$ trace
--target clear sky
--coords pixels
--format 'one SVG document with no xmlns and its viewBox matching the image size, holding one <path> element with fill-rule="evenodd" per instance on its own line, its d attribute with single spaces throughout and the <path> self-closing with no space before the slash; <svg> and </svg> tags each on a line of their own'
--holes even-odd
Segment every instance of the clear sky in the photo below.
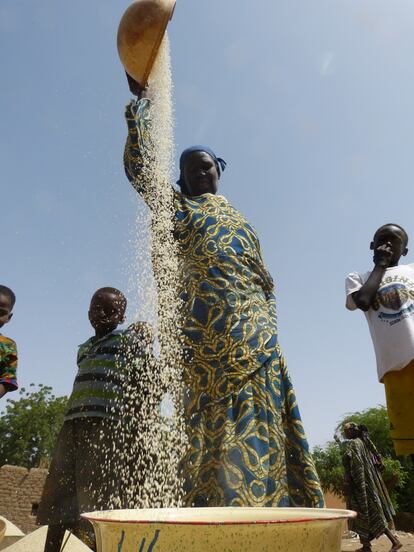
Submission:
<svg viewBox="0 0 414 552">
<path fill-rule="evenodd" d="M 221 182 L 221 192 L 252 221 L 260 236 L 267 266 L 276 280 L 280 338 L 294 382 L 309 439 L 314 446 L 330 439 L 337 421 L 344 413 L 384 403 L 384 387 L 377 382 L 374 354 L 363 314 L 344 309 L 344 278 L 350 270 L 366 270 L 371 267 L 370 240 L 376 227 L 390 221 L 401 223 L 414 238 L 413 210 L 414 92 L 414 3 L 410 0 L 255 0 L 179 0 L 170 29 L 174 79 L 177 152 L 193 143 L 209 143 L 229 164 Z M 129 1 L 115 0 L 0 0 L 1 121 L 0 139 L 2 259 L 0 281 L 16 290 L 15 318 L 2 331 L 17 341 L 20 354 L 19 381 L 23 387 L 31 382 L 51 384 L 57 394 L 69 394 L 76 371 L 76 346 L 91 335 L 86 311 L 93 290 L 106 284 L 128 290 L 138 200 L 123 173 L 122 158 L 125 135 L 123 109 L 130 96 L 116 50 L 117 25 Z"/>
</svg>

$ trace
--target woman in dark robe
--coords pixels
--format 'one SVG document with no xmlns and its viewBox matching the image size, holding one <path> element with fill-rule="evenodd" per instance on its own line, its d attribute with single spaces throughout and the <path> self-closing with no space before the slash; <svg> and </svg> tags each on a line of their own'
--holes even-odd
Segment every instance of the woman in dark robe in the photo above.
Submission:
<svg viewBox="0 0 414 552">
<path fill-rule="evenodd" d="M 346 422 L 344 426 L 344 434 L 347 439 L 343 444 L 343 462 L 345 470 L 345 491 L 349 508 L 356 511 L 358 515 L 356 519 L 352 521 L 352 529 L 359 535 L 362 547 L 358 552 L 368 552 L 372 550 L 371 541 L 385 534 L 392 543 L 391 552 L 395 552 L 403 546 L 389 528 L 389 524 L 393 522 L 394 509 L 383 481 L 379 472 L 380 460 L 378 453 L 369 439 L 366 431 L 353 422 Z"/>
</svg>

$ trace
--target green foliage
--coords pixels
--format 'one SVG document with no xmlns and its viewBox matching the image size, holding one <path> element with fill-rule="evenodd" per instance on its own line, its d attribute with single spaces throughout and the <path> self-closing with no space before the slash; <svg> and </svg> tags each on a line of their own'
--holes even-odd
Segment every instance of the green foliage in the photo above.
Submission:
<svg viewBox="0 0 414 552">
<path fill-rule="evenodd" d="M 405 483 L 398 491 L 398 503 L 400 511 L 414 513 L 414 466 L 413 461 L 409 458 L 400 459 L 400 461 L 407 474 L 407 479 Z"/>
<path fill-rule="evenodd" d="M 354 413 L 346 414 L 337 426 L 337 432 L 343 435 L 342 430 L 343 423 L 351 421 L 367 426 L 370 437 L 381 455 L 384 463 L 384 469 L 382 476 L 387 487 L 391 498 L 398 511 L 414 512 L 414 467 L 410 459 L 397 458 L 389 434 L 389 422 L 386 407 L 380 406 Z M 341 446 L 337 441 L 330 441 L 323 447 L 315 447 L 313 454 L 316 466 L 323 488 L 337 494 L 341 494 L 343 483 L 343 473 Z"/>
<path fill-rule="evenodd" d="M 399 497 L 400 492 L 404 487 L 408 481 L 409 477 L 409 474 L 399 461 L 395 459 L 385 457 L 383 458 L 384 466 L 384 470 L 381 475 L 386 485 L 390 495 L 390 497 L 395 507 L 400 507 L 401 505 Z"/>
<path fill-rule="evenodd" d="M 67 397 L 54 397 L 51 387 L 31 384 L 29 392 L 23 387 L 19 392 L 20 398 L 16 400 L 8 399 L 5 410 L 0 414 L 0 465 L 9 464 L 31 468 L 40 466 L 44 467 L 49 464 L 57 436 L 62 424 L 67 402 Z"/>
<path fill-rule="evenodd" d="M 396 458 L 392 441 L 389 434 L 389 421 L 386 407 L 382 406 L 368 408 L 366 410 L 345 415 L 337 427 L 337 431 L 342 433 L 342 427 L 343 423 L 352 421 L 358 424 L 362 424 L 367 426 L 369 433 L 371 439 L 377 448 L 380 454 L 384 457 L 389 457 Z"/>
<path fill-rule="evenodd" d="M 323 487 L 325 491 L 330 491 L 338 495 L 342 494 L 344 474 L 344 469 L 342 463 L 342 458 L 339 445 L 335 441 L 330 441 L 323 447 L 315 447 L 313 451 L 313 459 Z"/>
</svg>

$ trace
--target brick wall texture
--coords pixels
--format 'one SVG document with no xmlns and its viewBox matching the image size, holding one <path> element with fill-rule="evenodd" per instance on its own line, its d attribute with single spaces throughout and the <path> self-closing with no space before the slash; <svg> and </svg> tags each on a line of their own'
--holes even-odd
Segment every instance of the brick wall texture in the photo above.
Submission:
<svg viewBox="0 0 414 552">
<path fill-rule="evenodd" d="M 41 496 L 48 470 L 35 468 L 30 470 L 22 467 L 5 465 L 0 468 L 0 515 L 4 516 L 18 527 L 26 534 L 33 531 L 37 528 L 36 523 L 36 517 L 33 513 L 40 502 Z"/>
</svg>

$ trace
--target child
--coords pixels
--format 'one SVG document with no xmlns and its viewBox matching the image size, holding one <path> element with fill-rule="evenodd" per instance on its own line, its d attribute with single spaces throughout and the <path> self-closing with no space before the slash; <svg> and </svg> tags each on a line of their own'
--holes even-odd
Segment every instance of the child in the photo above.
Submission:
<svg viewBox="0 0 414 552">
<path fill-rule="evenodd" d="M 349 310 L 361 309 L 366 315 L 376 355 L 379 381 L 385 384 L 386 397 L 392 437 L 396 455 L 414 455 L 414 380 L 414 264 L 399 265 L 400 258 L 407 254 L 408 235 L 404 229 L 396 224 L 385 224 L 376 231 L 370 247 L 373 253 L 374 270 L 361 274 L 354 272 L 348 275 L 346 282 L 346 305 Z"/>
<path fill-rule="evenodd" d="M 129 367 L 136 373 L 149 365 L 147 361 L 151 355 L 147 341 L 142 349 L 143 340 L 142 323 L 131 326 L 123 331 L 117 331 L 118 325 L 124 322 L 127 301 L 123 294 L 115 288 L 107 287 L 96 290 L 92 298 L 89 311 L 89 320 L 96 334 L 80 346 L 77 359 L 78 371 L 60 434 L 58 438 L 48 476 L 45 485 L 37 519 L 38 523 L 49 525 L 44 552 L 59 552 L 66 528 L 72 530 L 87 544 L 94 549 L 94 536 L 90 524 L 80 519 L 80 514 L 100 509 L 108 509 L 114 506 L 127 507 L 122 496 L 121 466 L 119 458 L 120 446 L 123 438 L 120 423 L 124 409 L 123 399 L 130 376 Z"/>
<path fill-rule="evenodd" d="M 17 364 L 17 351 L 15 342 L 11 339 L 0 334 L 0 399 L 8 392 L 16 390 L 18 388 L 16 376 Z M 10 321 L 13 315 L 12 311 L 15 303 L 16 298 L 14 292 L 9 288 L 0 284 L 0 328 Z"/>
</svg>

